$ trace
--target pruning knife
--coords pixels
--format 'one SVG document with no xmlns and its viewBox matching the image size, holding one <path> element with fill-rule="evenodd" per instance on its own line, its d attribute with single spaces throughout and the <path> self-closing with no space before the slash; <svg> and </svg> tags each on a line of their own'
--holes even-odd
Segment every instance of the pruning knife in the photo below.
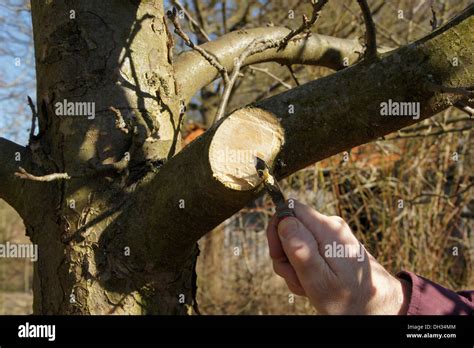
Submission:
<svg viewBox="0 0 474 348">
<path fill-rule="evenodd" d="M 295 217 L 294 211 L 289 207 L 287 202 L 279 186 L 277 181 L 271 172 L 269 168 L 264 160 L 257 156 L 256 159 L 256 168 L 258 176 L 263 180 L 264 186 L 271 198 L 276 207 L 276 211 L 278 218 L 282 219 L 286 217 Z"/>
</svg>

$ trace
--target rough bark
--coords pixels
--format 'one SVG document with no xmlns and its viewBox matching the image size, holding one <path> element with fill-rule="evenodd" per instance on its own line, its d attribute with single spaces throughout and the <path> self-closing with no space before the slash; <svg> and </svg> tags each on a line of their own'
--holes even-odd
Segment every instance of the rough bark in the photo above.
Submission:
<svg viewBox="0 0 474 348">
<path fill-rule="evenodd" d="M 43 159 L 29 168 L 35 173 L 65 172 L 76 177 L 71 180 L 41 184 L 50 202 L 44 202 L 44 209 L 26 218 L 31 240 L 39 246 L 39 258 L 35 268 L 34 295 L 34 312 L 51 314 L 164 313 L 187 313 L 193 302 L 193 276 L 196 251 L 194 247 L 187 255 L 188 260 L 176 272 L 163 270 L 147 260 L 147 231 L 142 220 L 161 217 L 139 216 L 128 220 L 127 233 L 123 232 L 122 221 L 126 215 L 123 205 L 132 201 L 145 213 L 147 201 L 135 198 L 134 189 L 179 149 L 180 101 L 176 93 L 169 36 L 165 23 L 162 1 L 109 1 L 96 2 L 84 1 L 32 1 L 32 10 L 36 57 L 40 133 L 35 141 L 37 146 L 30 146 L 33 155 L 41 153 Z M 95 102 L 95 118 L 56 115 L 55 104 L 64 100 L 71 102 Z M 130 155 L 128 169 L 118 173 L 97 170 L 124 158 L 127 151 Z M 115 126 L 116 114 L 110 107 L 117 109 L 131 126 L 127 135 Z M 43 214 L 45 219 L 34 219 Z"/>
<path fill-rule="evenodd" d="M 12 142 L 3 138 L 0 138 L 0 179 L 0 197 L 10 204 L 14 208 L 18 211 L 22 200 L 20 198 L 22 195 L 22 187 L 16 183 L 16 181 L 12 173 L 15 172 L 18 167 L 18 163 L 23 159 L 26 153 L 26 148 Z"/>
</svg>

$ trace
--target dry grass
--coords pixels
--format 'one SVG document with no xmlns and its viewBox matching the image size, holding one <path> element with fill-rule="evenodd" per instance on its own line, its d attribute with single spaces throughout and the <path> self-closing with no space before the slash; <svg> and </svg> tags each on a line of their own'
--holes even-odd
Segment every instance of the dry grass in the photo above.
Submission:
<svg viewBox="0 0 474 348">
<path fill-rule="evenodd" d="M 0 314 L 28 314 L 32 313 L 32 285 L 33 263 L 28 259 L 8 259 L 0 258 Z M 29 238 L 25 236 L 25 230 L 21 219 L 15 211 L 2 200 L 0 200 L 0 243 L 4 243 L 8 241 L 21 244 L 25 243 L 29 243 Z"/>
</svg>

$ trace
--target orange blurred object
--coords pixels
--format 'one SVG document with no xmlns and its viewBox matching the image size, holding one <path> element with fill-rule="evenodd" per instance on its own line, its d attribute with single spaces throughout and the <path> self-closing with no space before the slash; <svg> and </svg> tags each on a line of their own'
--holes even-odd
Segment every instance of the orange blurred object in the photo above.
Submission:
<svg viewBox="0 0 474 348">
<path fill-rule="evenodd" d="M 371 166 L 381 168 L 388 168 L 394 165 L 397 161 L 401 159 L 401 154 L 396 152 L 386 154 L 382 152 L 373 144 L 366 144 L 364 145 L 358 146 L 351 149 L 349 156 L 349 161 L 362 163 L 366 166 L 370 167 Z M 341 153 L 337 156 L 334 156 L 319 162 L 320 169 L 321 168 L 337 167 L 342 159 L 343 153 Z"/>
<path fill-rule="evenodd" d="M 195 123 L 188 123 L 190 124 L 186 125 L 185 131 L 183 137 L 183 146 L 186 146 L 206 131 L 206 129 L 199 125 Z"/>
</svg>

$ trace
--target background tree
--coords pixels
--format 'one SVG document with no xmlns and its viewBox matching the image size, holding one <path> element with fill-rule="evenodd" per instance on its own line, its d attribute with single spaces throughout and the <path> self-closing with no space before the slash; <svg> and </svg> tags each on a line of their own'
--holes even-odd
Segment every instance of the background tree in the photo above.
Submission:
<svg viewBox="0 0 474 348">
<path fill-rule="evenodd" d="M 38 131 L 32 135 L 26 148 L 4 139 L 0 140 L 2 160 L 0 194 L 24 219 L 28 235 L 39 246 L 40 258 L 35 267 L 35 313 L 190 313 L 195 302 L 197 242 L 199 238 L 261 194 L 261 188 L 251 165 L 244 161 L 230 161 L 222 153 L 258 150 L 282 178 L 317 161 L 430 117 L 454 104 L 464 109 L 470 101 L 472 81 L 472 35 L 468 29 L 472 22 L 472 5 L 447 25 L 422 39 L 395 52 L 376 55 L 370 14 L 365 11 L 367 38 L 365 47 L 356 41 L 305 33 L 326 2 L 315 3 L 295 31 L 273 27 L 226 33 L 244 24 L 251 7 L 246 1 L 236 12 L 236 19 L 227 18 L 227 8 L 224 1 L 221 31 L 226 36 L 197 47 L 179 26 L 181 11 L 170 15 L 179 35 L 194 51 L 173 58 L 172 26 L 168 30 L 162 1 L 84 3 L 34 2 L 32 8 L 37 78 Z M 308 64 L 340 69 L 349 64 L 359 63 L 336 74 L 305 84 L 222 117 L 233 91 L 241 66 L 270 61 L 286 64 Z M 206 133 L 181 151 L 180 129 L 184 115 L 184 105 L 192 101 L 193 94 L 219 77 L 223 78 L 223 96 L 216 105 L 200 110 L 203 121 L 209 128 Z M 380 103 L 388 100 L 421 102 L 421 119 L 380 117 Z M 55 113 L 55 102 L 95 102 L 95 118 L 60 116 Z M 199 20 L 199 4 L 195 3 L 196 19 L 201 22 L 196 39 L 206 40 L 204 20 Z M 452 65 L 452 57 L 461 64 Z"/>
</svg>

